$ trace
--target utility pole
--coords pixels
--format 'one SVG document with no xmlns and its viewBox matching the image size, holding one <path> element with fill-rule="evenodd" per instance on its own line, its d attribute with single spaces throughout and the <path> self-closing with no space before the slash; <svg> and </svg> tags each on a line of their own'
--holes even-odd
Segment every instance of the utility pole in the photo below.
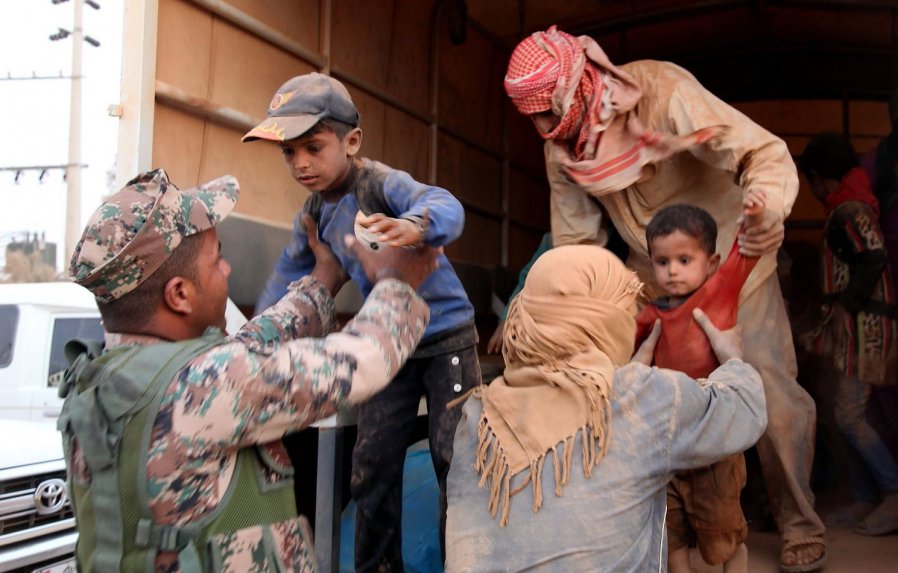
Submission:
<svg viewBox="0 0 898 573">
<path fill-rule="evenodd" d="M 72 53 L 69 142 L 69 153 L 66 171 L 67 193 L 66 206 L 65 255 L 68 259 L 73 253 L 82 232 L 81 217 L 81 117 L 82 42 L 86 41 L 95 47 L 99 47 L 99 42 L 93 38 L 84 34 L 82 23 L 83 19 L 83 8 L 85 3 L 98 11 L 101 6 L 94 0 L 74 0 L 74 24 L 71 33 L 61 27 L 58 32 L 50 36 L 52 41 L 60 40 L 72 35 Z M 53 4 L 61 4 L 69 0 L 51 0 Z"/>
<path fill-rule="evenodd" d="M 71 92 L 70 111 L 69 146 L 68 164 L 66 175 L 67 188 L 66 211 L 65 250 L 64 260 L 68 260 L 74 252 L 82 232 L 81 219 L 81 98 L 82 52 L 83 30 L 82 26 L 83 6 L 83 0 L 74 0 L 74 19 L 72 45 Z"/>
</svg>

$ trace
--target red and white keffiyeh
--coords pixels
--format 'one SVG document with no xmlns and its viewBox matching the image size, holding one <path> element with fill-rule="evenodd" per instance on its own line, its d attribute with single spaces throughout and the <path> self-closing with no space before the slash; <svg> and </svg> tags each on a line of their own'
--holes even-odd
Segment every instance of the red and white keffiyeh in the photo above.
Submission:
<svg viewBox="0 0 898 573">
<path fill-rule="evenodd" d="M 589 36 L 574 37 L 552 26 L 546 32 L 537 32 L 522 41 L 512 53 L 504 83 L 506 91 L 519 111 L 526 115 L 550 111 L 561 119 L 558 125 L 548 133 L 540 132 L 545 139 L 568 142 L 570 158 L 564 162 L 569 176 L 592 195 L 599 195 L 624 189 L 638 180 L 645 165 L 664 159 L 679 151 L 707 142 L 722 135 L 727 130 L 725 126 L 708 127 L 684 136 L 647 131 L 632 111 L 643 93 L 630 75 L 613 65 L 599 45 Z"/>
</svg>

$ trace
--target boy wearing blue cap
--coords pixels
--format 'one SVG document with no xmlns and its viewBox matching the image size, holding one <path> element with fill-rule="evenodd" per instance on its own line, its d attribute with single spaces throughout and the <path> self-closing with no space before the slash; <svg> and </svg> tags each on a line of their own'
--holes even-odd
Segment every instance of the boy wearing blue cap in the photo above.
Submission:
<svg viewBox="0 0 898 573">
<path fill-rule="evenodd" d="M 373 287 L 361 267 L 344 246 L 343 235 L 354 233 L 368 248 L 377 249 L 382 245 L 442 247 L 460 236 L 464 223 L 464 211 L 457 199 L 444 189 L 416 182 L 409 174 L 357 155 L 362 139 L 358 113 L 345 86 L 324 74 L 312 73 L 290 79 L 273 96 L 266 119 L 244 136 L 243 141 L 263 139 L 279 143 L 287 168 L 296 181 L 312 193 L 296 217 L 291 243 L 285 248 L 256 306 L 257 313 L 275 303 L 285 292 L 288 284 L 310 273 L 315 263 L 301 215 L 307 212 L 318 224 L 320 241 L 328 245 L 366 298 Z M 358 506 L 355 537 L 357 571 L 402 571 L 401 538 L 402 473 L 406 449 L 409 443 L 422 394 L 428 401 L 430 450 L 440 489 L 442 544 L 446 509 L 445 486 L 460 409 L 446 410 L 447 403 L 481 383 L 473 308 L 450 262 L 440 253 L 437 269 L 418 290 L 431 308 L 431 321 L 414 355 L 384 391 L 357 409 L 358 435 L 353 454 L 351 493 Z"/>
</svg>

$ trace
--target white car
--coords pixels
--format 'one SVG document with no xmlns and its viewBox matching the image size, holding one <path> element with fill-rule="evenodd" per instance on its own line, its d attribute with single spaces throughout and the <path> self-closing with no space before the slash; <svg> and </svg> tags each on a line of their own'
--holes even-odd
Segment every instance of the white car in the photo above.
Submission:
<svg viewBox="0 0 898 573">
<path fill-rule="evenodd" d="M 57 395 L 61 374 L 68 367 L 62 350 L 66 340 L 77 337 L 102 339 L 103 333 L 99 312 L 93 296 L 89 291 L 71 282 L 0 284 L 0 418 L 38 421 L 43 420 L 55 420 L 60 414 L 62 401 Z"/>
<path fill-rule="evenodd" d="M 25 284 L 0 284 L 0 437 L 0 572 L 47 573 L 75 573 L 75 564 L 72 556 L 77 535 L 74 516 L 65 488 L 66 476 L 61 437 L 56 429 L 56 419 L 60 414 L 63 401 L 58 395 L 58 387 L 67 364 L 63 351 L 64 343 L 71 338 L 103 339 L 103 331 L 99 312 L 93 296 L 84 288 L 69 282 Z M 229 299 L 226 315 L 228 332 L 234 332 L 247 320 Z"/>
<path fill-rule="evenodd" d="M 57 419 L 61 411 L 62 401 L 57 394 L 64 370 L 68 366 L 63 350 L 65 342 L 72 338 L 103 339 L 103 332 L 100 316 L 93 295 L 83 287 L 70 282 L 0 284 L 0 419 L 15 419 L 36 421 Z M 229 299 L 227 311 L 227 329 L 232 333 L 247 320 Z"/>
<path fill-rule="evenodd" d="M 61 439 L 53 421 L 36 422 L 0 419 L 0 433 L 4 437 L 0 442 L 0 573 L 13 571 L 51 573 L 74 573 L 75 567 L 72 555 L 77 537 L 73 512 L 66 491 L 66 476 Z"/>
</svg>

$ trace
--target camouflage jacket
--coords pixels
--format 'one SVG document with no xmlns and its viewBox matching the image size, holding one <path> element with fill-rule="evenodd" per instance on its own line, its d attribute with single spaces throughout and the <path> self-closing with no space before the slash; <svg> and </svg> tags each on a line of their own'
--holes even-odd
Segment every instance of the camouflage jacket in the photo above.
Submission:
<svg viewBox="0 0 898 573">
<path fill-rule="evenodd" d="M 149 446 L 147 472 L 149 506 L 157 524 L 185 525 L 216 509 L 234 474 L 238 450 L 262 443 L 275 460 L 289 467 L 290 462 L 279 438 L 334 413 L 337 408 L 364 400 L 386 386 L 417 346 L 429 321 L 428 305 L 406 284 L 390 279 L 378 282 L 362 308 L 341 332 L 329 334 L 335 323 L 334 301 L 319 282 L 308 275 L 291 285 L 284 299 L 249 322 L 223 343 L 195 357 L 169 384 L 154 424 Z M 126 345 L 147 345 L 161 341 L 155 337 L 127 334 L 106 334 L 106 350 Z M 76 442 L 73 453 L 73 478 L 90 481 L 90 476 Z M 155 570 L 179 571 L 175 553 L 160 553 Z M 287 536 L 277 541 L 286 561 L 294 541 Z M 273 471 L 266 469 L 268 480 L 282 479 Z"/>
</svg>

